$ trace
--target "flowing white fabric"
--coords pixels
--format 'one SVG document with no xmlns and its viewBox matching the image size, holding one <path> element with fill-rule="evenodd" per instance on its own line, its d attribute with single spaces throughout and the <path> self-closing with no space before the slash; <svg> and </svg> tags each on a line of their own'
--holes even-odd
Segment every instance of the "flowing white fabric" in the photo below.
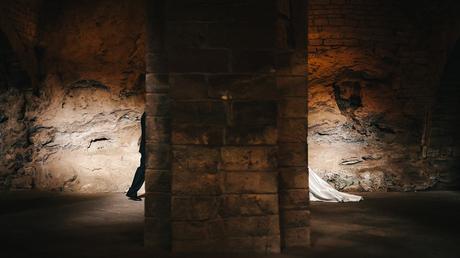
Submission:
<svg viewBox="0 0 460 258">
<path fill-rule="evenodd" d="M 354 195 L 346 193 L 340 192 L 330 185 L 313 171 L 313 170 L 309 168 L 309 181 L 310 201 L 334 202 L 358 202 L 364 199 L 360 196 Z"/>
</svg>

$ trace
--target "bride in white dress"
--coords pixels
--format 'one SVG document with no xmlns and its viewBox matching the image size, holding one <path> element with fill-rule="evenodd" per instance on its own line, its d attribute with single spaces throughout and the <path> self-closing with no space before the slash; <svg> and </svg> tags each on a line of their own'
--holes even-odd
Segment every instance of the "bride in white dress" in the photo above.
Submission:
<svg viewBox="0 0 460 258">
<path fill-rule="evenodd" d="M 337 190 L 320 177 L 309 167 L 309 181 L 310 201 L 334 202 L 358 202 L 364 199 L 360 196 L 350 194 L 341 192 Z"/>
</svg>

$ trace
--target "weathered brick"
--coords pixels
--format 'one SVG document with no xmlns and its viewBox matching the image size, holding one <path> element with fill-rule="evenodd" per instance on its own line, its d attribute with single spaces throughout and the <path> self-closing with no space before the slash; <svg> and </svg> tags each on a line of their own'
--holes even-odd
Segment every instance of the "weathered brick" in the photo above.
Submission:
<svg viewBox="0 0 460 258">
<path fill-rule="evenodd" d="M 307 101 L 305 97 L 285 97 L 280 100 L 279 111 L 279 117 L 286 118 L 304 118 L 306 121 L 307 107 Z"/>
<path fill-rule="evenodd" d="M 310 226 L 310 211 L 308 210 L 286 210 L 282 212 L 281 221 L 283 221 L 283 227 L 284 229 L 293 228 L 304 228 Z"/>
<path fill-rule="evenodd" d="M 292 189 L 290 190 L 285 190 L 281 191 L 279 195 L 280 201 L 280 208 L 283 209 L 307 209 L 309 205 L 309 193 L 308 189 Z"/>
<path fill-rule="evenodd" d="M 212 47 L 239 49 L 272 49 L 275 45 L 275 36 L 273 23 L 264 22 L 244 21 L 245 22 L 219 23 L 211 23 L 208 27 L 208 46 Z"/>
<path fill-rule="evenodd" d="M 280 144 L 278 149 L 279 165 L 282 167 L 290 167 L 297 166 L 302 167 L 306 166 L 307 152 L 307 148 L 306 143 L 282 143 L 284 144 Z"/>
<path fill-rule="evenodd" d="M 278 215 L 268 215 L 266 216 L 242 217 L 233 218 L 229 218 L 225 219 L 225 232 L 227 237 L 241 237 L 262 236 L 266 236 L 279 235 L 279 219 Z"/>
<path fill-rule="evenodd" d="M 168 70 L 167 60 L 167 56 L 166 52 L 157 52 L 153 53 L 149 51 L 146 55 L 146 69 L 147 73 L 166 74 L 167 74 Z"/>
<path fill-rule="evenodd" d="M 278 185 L 277 174 L 272 172 L 227 172 L 225 175 L 225 193 L 242 193 L 255 194 L 259 193 L 263 194 L 270 193 L 277 193 L 278 189 Z"/>
<path fill-rule="evenodd" d="M 145 215 L 146 217 L 159 218 L 159 219 L 166 218 L 170 218 L 171 214 L 171 195 L 168 193 L 155 193 L 147 192 L 145 195 L 146 200 L 144 205 Z"/>
<path fill-rule="evenodd" d="M 173 49 L 169 50 L 168 67 L 169 72 L 174 73 L 200 73 L 198 72 L 205 73 L 229 72 L 229 54 L 228 50 L 220 49 L 200 49 L 196 48 L 194 49 Z"/>
<path fill-rule="evenodd" d="M 183 171 L 204 172 L 208 173 L 213 172 L 217 172 L 218 166 L 220 159 L 220 149 L 215 147 L 193 146 L 173 146 L 173 159 L 174 161 L 172 165 L 173 170 L 178 171 L 185 170 Z"/>
<path fill-rule="evenodd" d="M 196 22 L 168 22 L 168 28 L 165 32 L 165 41 L 168 42 L 168 47 L 173 49 L 180 48 L 201 48 L 207 45 L 208 31 L 208 26 L 206 23 Z"/>
<path fill-rule="evenodd" d="M 277 101 L 247 101 L 243 102 L 239 101 L 232 104 L 233 116 L 233 123 L 237 125 L 276 125 L 277 113 Z"/>
<path fill-rule="evenodd" d="M 172 219 L 177 221 L 182 220 L 207 220 L 216 218 L 219 208 L 221 205 L 221 198 L 216 196 L 173 196 L 172 201 Z"/>
<path fill-rule="evenodd" d="M 220 211 L 219 212 L 220 216 L 224 218 L 227 217 L 246 216 L 259 215 L 269 215 L 278 214 L 278 194 L 228 194 L 223 197 L 223 203 Z"/>
<path fill-rule="evenodd" d="M 208 77 L 209 83 L 208 95 L 210 98 L 234 100 L 246 100 L 250 99 L 255 100 L 276 100 L 278 97 L 278 91 L 276 83 L 276 78 L 272 75 L 246 75 L 232 74 L 230 75 L 211 75 Z"/>
<path fill-rule="evenodd" d="M 158 93 L 165 92 L 169 91 L 170 87 L 169 80 L 169 76 L 168 74 L 148 73 L 145 76 L 145 81 L 146 93 Z"/>
<path fill-rule="evenodd" d="M 193 124 L 176 124 L 172 133 L 172 143 L 179 145 L 222 145 L 224 138 L 224 127 L 218 126 L 212 126 L 200 124 L 199 125 Z"/>
<path fill-rule="evenodd" d="M 307 168 L 298 168 L 293 167 L 289 168 L 281 168 L 279 169 L 280 179 L 280 185 L 281 189 L 308 189 L 308 177 Z"/>
<path fill-rule="evenodd" d="M 199 101 L 195 102 L 175 102 L 172 107 L 172 118 L 173 123 L 178 124 L 188 123 L 191 124 L 223 125 L 227 125 L 227 118 L 226 109 L 224 103 L 219 101 Z"/>
<path fill-rule="evenodd" d="M 203 75 L 188 75 L 176 74 L 170 76 L 171 92 L 171 97 L 176 100 L 204 99 L 208 98 L 207 97 L 207 78 Z"/>
<path fill-rule="evenodd" d="M 164 218 L 162 219 L 146 217 L 144 223 L 144 246 L 156 250 L 164 250 L 162 251 L 170 250 L 171 246 L 171 223 L 170 218 Z"/>
<path fill-rule="evenodd" d="M 171 128 L 170 124 L 171 120 L 168 118 L 162 117 L 158 117 L 146 116 L 146 127 L 145 138 L 147 142 L 152 143 L 169 143 L 171 139 Z"/>
<path fill-rule="evenodd" d="M 158 170 L 146 169 L 145 174 L 145 191 L 148 192 L 164 192 L 166 193 L 171 191 L 171 172 L 168 170 Z"/>
<path fill-rule="evenodd" d="M 277 131 L 276 127 L 272 126 L 242 126 L 238 127 L 227 127 L 225 130 L 225 143 L 231 145 L 275 145 L 277 142 Z"/>
<path fill-rule="evenodd" d="M 252 170 L 256 171 L 275 170 L 277 167 L 277 162 L 276 154 L 277 156 L 277 151 L 276 147 L 222 147 L 221 150 L 221 156 L 222 160 L 221 165 L 221 169 L 233 171 L 248 171 Z"/>
<path fill-rule="evenodd" d="M 145 111 L 148 117 L 149 116 L 170 116 L 171 102 L 169 95 L 167 94 L 147 93 L 146 96 L 146 104 Z"/>
<path fill-rule="evenodd" d="M 278 76 L 276 79 L 278 87 L 282 96 L 291 97 L 304 97 L 306 100 L 307 92 L 307 82 L 306 77 L 302 76 Z"/>
<path fill-rule="evenodd" d="M 166 170 L 170 167 L 171 155 L 171 149 L 169 145 L 167 144 L 146 144 L 146 167 L 150 169 L 161 170 Z"/>
<path fill-rule="evenodd" d="M 232 51 L 232 71 L 238 73 L 272 73 L 275 66 L 275 59 L 273 51 L 251 50 L 243 50 L 239 51 Z"/>
<path fill-rule="evenodd" d="M 194 222 L 189 221 L 185 222 L 179 221 L 177 222 L 173 222 L 172 225 L 172 235 L 174 238 L 174 240 L 201 240 L 209 238 L 207 222 L 194 221 Z"/>
<path fill-rule="evenodd" d="M 173 180 L 172 193 L 175 195 L 220 195 L 223 191 L 223 182 L 221 173 L 214 173 L 192 172 L 188 171 L 180 170 L 173 168 L 172 175 L 173 173 Z"/>
<path fill-rule="evenodd" d="M 278 120 L 278 137 L 280 143 L 307 143 L 307 120 L 305 117 L 298 119 L 282 119 Z"/>
<path fill-rule="evenodd" d="M 300 50 L 296 51 L 287 51 L 281 52 L 276 55 L 276 65 L 275 67 L 277 75 L 300 76 L 306 76 L 307 70 L 307 55 L 306 50 Z"/>
</svg>

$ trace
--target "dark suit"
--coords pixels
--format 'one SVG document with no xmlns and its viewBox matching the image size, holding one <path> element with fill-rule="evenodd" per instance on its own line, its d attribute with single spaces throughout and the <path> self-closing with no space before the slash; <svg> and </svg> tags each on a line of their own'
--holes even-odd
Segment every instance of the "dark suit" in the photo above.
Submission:
<svg viewBox="0 0 460 258">
<path fill-rule="evenodd" d="M 145 178 L 145 129 L 146 131 L 145 124 L 145 111 L 142 115 L 141 120 L 141 132 L 140 145 L 139 152 L 141 153 L 140 166 L 137 168 L 132 184 L 127 193 L 128 196 L 137 196 L 137 193 L 142 186 L 144 182 Z"/>
</svg>

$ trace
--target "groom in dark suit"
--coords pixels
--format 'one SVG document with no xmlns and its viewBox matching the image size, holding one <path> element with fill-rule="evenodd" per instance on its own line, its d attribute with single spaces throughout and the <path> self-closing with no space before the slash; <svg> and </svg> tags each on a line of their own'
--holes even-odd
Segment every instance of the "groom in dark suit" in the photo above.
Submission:
<svg viewBox="0 0 460 258">
<path fill-rule="evenodd" d="M 142 186 L 144 182 L 145 178 L 145 115 L 145 111 L 142 115 L 141 120 L 141 131 L 140 146 L 139 151 L 141 154 L 140 166 L 137 169 L 135 173 L 133 181 L 131 186 L 126 194 L 127 197 L 131 200 L 137 201 L 141 201 L 142 199 L 138 196 L 138 192 L 139 190 Z"/>
</svg>

